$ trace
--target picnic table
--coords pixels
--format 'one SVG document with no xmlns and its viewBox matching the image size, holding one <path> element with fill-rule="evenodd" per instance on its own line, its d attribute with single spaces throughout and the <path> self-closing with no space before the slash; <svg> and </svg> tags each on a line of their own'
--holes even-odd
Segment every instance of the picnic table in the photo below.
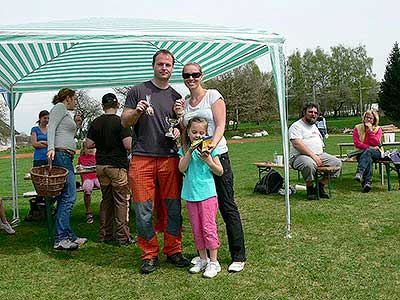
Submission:
<svg viewBox="0 0 400 300">
<path fill-rule="evenodd" d="M 53 237 L 54 225 L 54 218 L 51 211 L 51 206 L 53 205 L 54 201 L 54 197 L 49 197 L 45 196 L 44 199 L 45 199 L 46 213 L 46 218 L 48 230 L 48 237 L 49 241 L 52 241 Z M 95 166 L 91 167 L 79 166 L 80 165 L 76 166 L 74 171 L 75 175 L 79 176 L 85 174 L 93 173 L 97 172 Z M 23 197 L 26 198 L 32 198 L 37 196 L 37 195 L 36 191 L 31 191 L 23 193 Z M 30 173 L 26 173 L 24 176 L 24 180 L 32 180 L 31 175 Z M 76 190 L 78 191 L 76 192 L 81 192 L 84 190 L 81 188 Z"/>
<path fill-rule="evenodd" d="M 337 146 L 339 146 L 339 157 L 342 158 L 346 155 L 343 155 L 343 148 L 349 147 L 354 148 L 354 143 L 352 142 L 350 142 L 345 143 L 337 143 Z M 386 147 L 399 146 L 400 144 L 400 142 L 392 142 L 388 143 L 384 143 L 381 145 L 385 148 Z"/>
</svg>

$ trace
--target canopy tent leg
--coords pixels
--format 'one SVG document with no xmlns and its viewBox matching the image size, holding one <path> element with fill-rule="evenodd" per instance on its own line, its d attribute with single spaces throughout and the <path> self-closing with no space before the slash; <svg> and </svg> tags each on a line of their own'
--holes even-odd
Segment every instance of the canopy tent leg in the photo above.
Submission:
<svg viewBox="0 0 400 300">
<path fill-rule="evenodd" d="M 18 202 L 18 184 L 17 179 L 16 156 L 16 150 L 15 127 L 15 108 L 18 101 L 22 94 L 17 94 L 12 92 L 7 94 L 7 103 L 9 107 L 10 113 L 10 128 L 11 134 L 10 132 L 11 144 L 11 167 L 12 189 L 12 202 L 13 218 L 11 222 L 14 226 L 20 223 L 19 211 Z"/>
<path fill-rule="evenodd" d="M 282 141 L 284 161 L 284 178 L 285 196 L 286 218 L 286 233 L 285 237 L 290 240 L 291 236 L 291 229 L 290 210 L 289 187 L 289 143 L 288 136 L 287 117 L 285 95 L 285 59 L 284 54 L 283 43 L 278 45 L 274 44 L 270 46 L 270 57 L 272 66 L 278 101 L 281 127 Z"/>
</svg>

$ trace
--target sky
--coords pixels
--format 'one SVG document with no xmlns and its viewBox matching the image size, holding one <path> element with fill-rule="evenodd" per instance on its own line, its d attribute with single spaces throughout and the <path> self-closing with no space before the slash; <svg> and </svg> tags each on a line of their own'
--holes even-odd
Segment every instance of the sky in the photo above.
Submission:
<svg viewBox="0 0 400 300">
<path fill-rule="evenodd" d="M 366 46 L 367 54 L 374 59 L 373 71 L 378 81 L 382 79 L 389 54 L 395 42 L 400 40 L 400 19 L 398 15 L 400 8 L 400 1 L 396 0 L 346 0 L 327 1 L 319 0 L 248 0 L 244 1 L 228 0 L 203 0 L 193 1 L 163 0 L 146 0 L 142 1 L 126 0 L 71 0 L 67 1 L 49 0 L 20 0 L 7 2 L 0 11 L 0 25 L 80 19 L 91 17 L 122 17 L 184 21 L 195 23 L 241 27 L 262 30 L 279 33 L 285 37 L 286 56 L 298 49 L 303 52 L 307 49 L 314 49 L 318 46 L 327 51 L 333 46 L 341 44 L 347 47 Z M 40 110 L 51 109 L 51 98 L 57 91 L 53 92 L 24 94 L 16 110 L 15 126 L 17 130 L 29 134 Z M 98 99 L 112 89 L 89 89 L 89 95 Z M 256 61 L 264 71 L 269 71 L 268 56 Z M 183 85 L 173 86 L 183 94 L 187 93 Z"/>
</svg>

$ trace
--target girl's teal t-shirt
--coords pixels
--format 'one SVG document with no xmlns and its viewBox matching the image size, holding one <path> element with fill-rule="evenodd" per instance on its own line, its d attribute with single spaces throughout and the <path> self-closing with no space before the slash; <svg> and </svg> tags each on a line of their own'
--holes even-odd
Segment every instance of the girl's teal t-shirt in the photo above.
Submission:
<svg viewBox="0 0 400 300">
<path fill-rule="evenodd" d="M 217 196 L 215 184 L 212 171 L 206 163 L 200 159 L 200 153 L 196 148 L 192 153 L 190 162 L 187 170 L 185 173 L 181 195 L 181 199 L 188 201 L 196 202 L 205 200 L 211 197 Z M 219 151 L 216 147 L 210 154 L 212 158 L 219 154 Z M 181 147 L 178 152 L 179 156 L 183 157 L 184 153 Z"/>
</svg>

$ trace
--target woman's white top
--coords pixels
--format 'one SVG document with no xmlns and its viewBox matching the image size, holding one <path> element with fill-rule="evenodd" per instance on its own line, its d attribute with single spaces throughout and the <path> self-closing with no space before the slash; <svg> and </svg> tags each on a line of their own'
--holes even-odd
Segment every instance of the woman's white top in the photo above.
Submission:
<svg viewBox="0 0 400 300">
<path fill-rule="evenodd" d="M 214 136 L 215 128 L 215 124 L 211 106 L 218 100 L 223 98 L 221 94 L 217 90 L 213 89 L 208 89 L 205 95 L 201 101 L 194 107 L 190 105 L 190 98 L 185 101 L 185 106 L 184 125 L 186 128 L 190 119 L 194 117 L 200 117 L 205 118 L 208 122 L 208 133 L 206 133 L 210 136 Z M 219 150 L 220 154 L 228 152 L 227 142 L 224 136 L 223 136 L 217 146 Z"/>
</svg>

